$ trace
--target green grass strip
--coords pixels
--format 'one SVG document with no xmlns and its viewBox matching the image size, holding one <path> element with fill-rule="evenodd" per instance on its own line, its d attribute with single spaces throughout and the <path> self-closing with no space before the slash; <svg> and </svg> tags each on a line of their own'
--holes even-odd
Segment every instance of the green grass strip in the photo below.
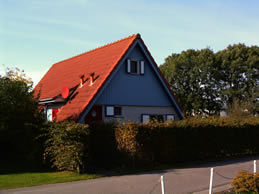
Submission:
<svg viewBox="0 0 259 194">
<path fill-rule="evenodd" d="M 14 174 L 0 174 L 0 190 L 7 189 L 17 188 L 22 187 L 37 186 L 35 185 L 49 184 L 65 182 L 69 182 L 74 181 L 92 179 L 102 177 L 102 175 L 92 174 L 79 174 L 71 172 L 44 172 L 40 173 L 36 172 L 38 173 L 20 173 Z"/>
</svg>

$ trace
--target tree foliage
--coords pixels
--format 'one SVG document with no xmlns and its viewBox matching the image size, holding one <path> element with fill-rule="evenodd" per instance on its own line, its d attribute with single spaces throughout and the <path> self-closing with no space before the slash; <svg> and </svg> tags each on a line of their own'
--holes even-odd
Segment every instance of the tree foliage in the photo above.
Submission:
<svg viewBox="0 0 259 194">
<path fill-rule="evenodd" d="M 179 54 L 173 54 L 165 59 L 165 63 L 159 67 L 165 76 L 187 115 L 210 115 L 218 113 L 225 106 L 231 106 L 236 98 L 241 103 L 245 101 L 254 103 L 255 110 L 252 112 L 256 112 L 256 98 L 258 98 L 258 86 L 259 51 L 259 47 L 256 46 L 248 47 L 242 44 L 235 45 L 230 45 L 225 49 L 216 53 L 208 48 L 200 50 L 196 50 L 190 49 Z"/>
<path fill-rule="evenodd" d="M 32 81 L 26 77 L 23 71 L 18 70 L 20 69 L 12 70 L 8 69 L 6 75 L 0 77 L 0 149 L 2 161 L 6 160 L 6 161 L 18 159 L 19 160 L 30 160 L 32 156 L 30 153 L 32 153 L 35 146 L 34 138 L 38 135 L 39 131 L 39 127 L 43 122 L 43 118 L 40 112 L 39 112 L 37 99 L 35 99 L 33 94 L 32 87 Z"/>
<path fill-rule="evenodd" d="M 177 98 L 182 106 L 187 115 L 196 114 L 214 114 L 215 112 L 220 110 L 221 102 L 219 99 L 219 94 L 215 91 L 217 87 L 217 80 L 215 77 L 216 70 L 214 66 L 216 60 L 215 56 L 211 50 L 207 48 L 202 50 L 191 50 L 184 51 L 180 54 L 172 54 L 171 56 L 167 57 L 165 62 L 160 68 L 163 73 L 170 84 L 171 88 L 176 94 Z"/>
<path fill-rule="evenodd" d="M 259 47 L 256 46 L 248 47 L 243 44 L 238 44 L 236 45 L 230 45 L 225 49 L 216 53 L 218 73 L 219 85 L 220 96 L 226 105 L 231 106 L 237 101 L 240 104 L 246 103 L 250 103 L 256 100 L 259 96 Z M 254 112 L 259 111 L 256 108 L 256 103 L 255 101 Z"/>
</svg>

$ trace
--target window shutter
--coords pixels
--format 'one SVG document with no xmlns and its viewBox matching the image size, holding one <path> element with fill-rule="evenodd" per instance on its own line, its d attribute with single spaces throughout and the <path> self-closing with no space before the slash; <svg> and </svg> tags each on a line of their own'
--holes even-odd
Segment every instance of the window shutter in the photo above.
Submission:
<svg viewBox="0 0 259 194">
<path fill-rule="evenodd" d="M 144 72 L 144 61 L 141 61 L 140 64 L 140 74 L 142 74 L 143 76 Z"/>
<path fill-rule="evenodd" d="M 130 73 L 131 71 L 131 62 L 129 58 L 127 61 L 127 73 Z"/>
</svg>

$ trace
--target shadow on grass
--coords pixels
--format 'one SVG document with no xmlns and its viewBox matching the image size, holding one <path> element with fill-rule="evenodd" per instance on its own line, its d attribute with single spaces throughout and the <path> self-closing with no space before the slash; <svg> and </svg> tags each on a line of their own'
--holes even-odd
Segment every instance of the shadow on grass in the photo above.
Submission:
<svg viewBox="0 0 259 194">
<path fill-rule="evenodd" d="M 54 172 L 56 171 L 46 166 L 42 165 L 31 164 L 24 162 L 15 162 L 11 161 L 9 162 L 0 162 L 0 174 L 10 174 L 27 173 L 44 172 Z"/>
</svg>

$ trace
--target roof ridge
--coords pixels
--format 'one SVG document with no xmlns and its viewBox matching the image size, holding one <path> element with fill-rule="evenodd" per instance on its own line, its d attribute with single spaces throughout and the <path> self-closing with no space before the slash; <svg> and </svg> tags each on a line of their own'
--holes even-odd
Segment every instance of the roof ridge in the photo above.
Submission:
<svg viewBox="0 0 259 194">
<path fill-rule="evenodd" d="M 119 42 L 126 40 L 130 38 L 137 37 L 135 38 L 140 38 L 141 36 L 138 32 L 137 34 L 133 34 L 124 38 L 117 40 L 113 42 L 111 42 L 101 46 L 95 48 L 82 53 L 71 57 L 60 61 L 56 63 L 53 64 L 53 65 L 69 60 L 80 56 L 94 51 L 104 48 L 108 46 L 110 46 Z"/>
</svg>

